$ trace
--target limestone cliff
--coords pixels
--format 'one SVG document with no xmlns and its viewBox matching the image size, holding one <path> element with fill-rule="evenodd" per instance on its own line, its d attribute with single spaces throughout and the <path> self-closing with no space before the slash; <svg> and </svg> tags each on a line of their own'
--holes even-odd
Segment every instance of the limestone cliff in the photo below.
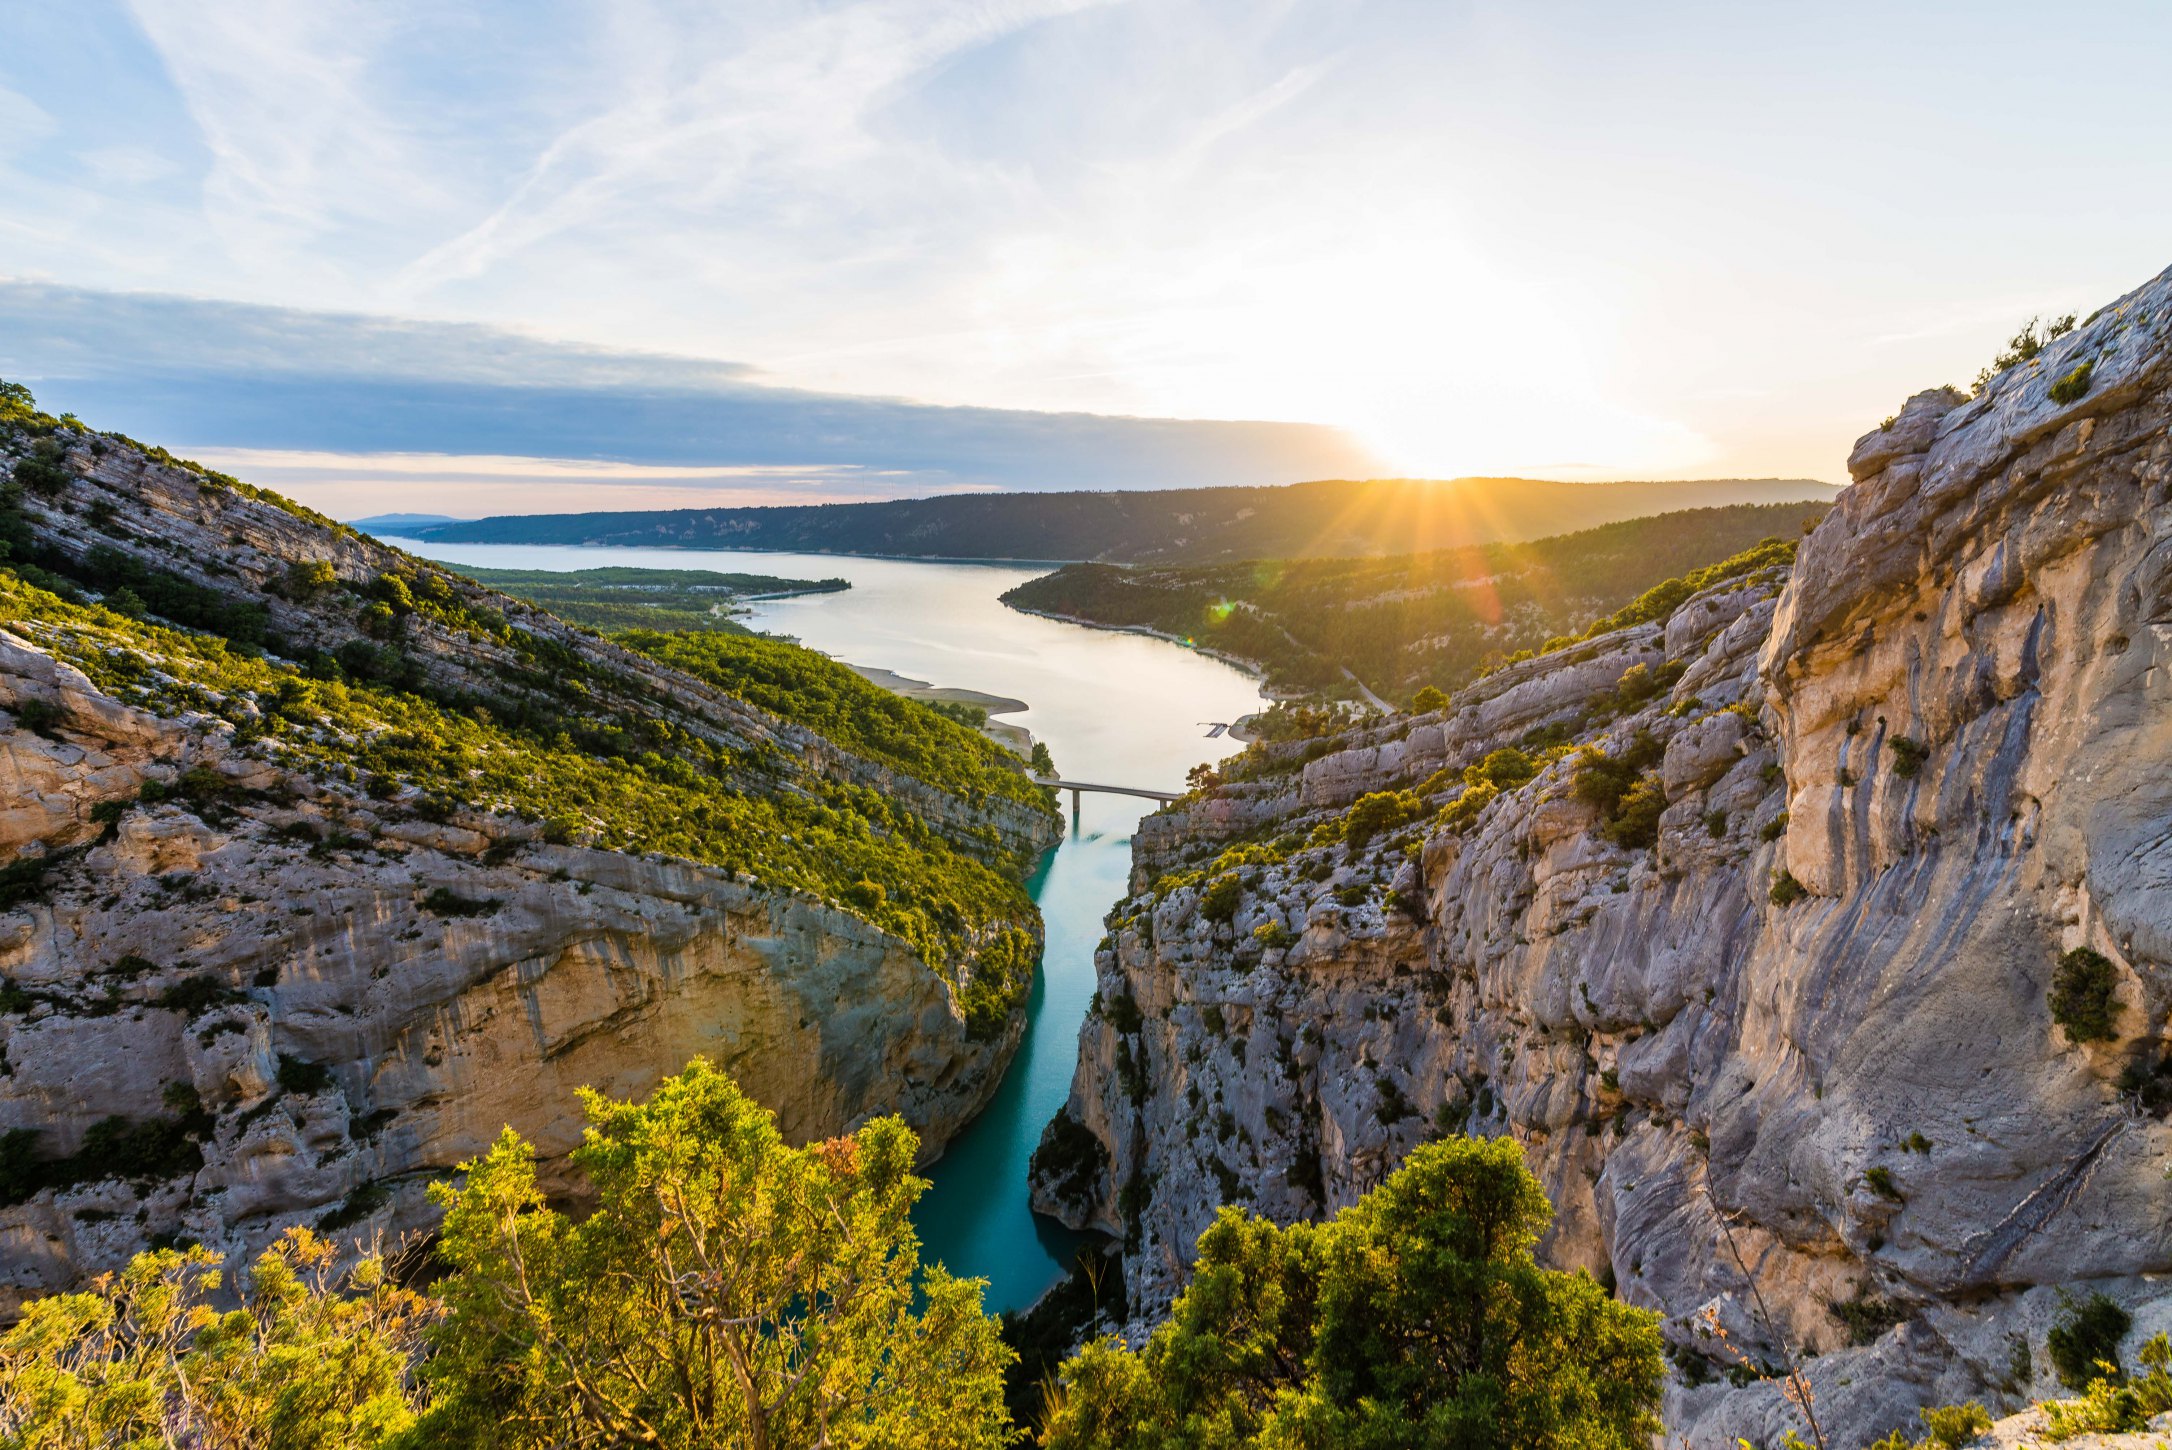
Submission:
<svg viewBox="0 0 2172 1450">
<path fill-rule="evenodd" d="M 553 1159 L 579 1141 L 578 1086 L 637 1096 L 698 1052 L 720 1063 L 801 1139 L 837 1133 L 876 1113 L 902 1112 L 935 1153 L 992 1092 L 1024 1026 L 1015 1002 L 992 1031 L 972 1029 L 960 998 L 982 964 L 972 950 L 938 964 L 858 906 L 735 867 L 605 846 L 603 824 L 537 820 L 517 797 L 422 794 L 385 763 L 373 773 L 326 763 L 354 742 L 328 717 L 266 728 L 277 701 L 173 677 L 183 666 L 124 648 L 74 614 L 41 615 L 11 582 L 18 619 L 0 635 L 0 1133 L 0 1315 L 155 1243 L 191 1239 L 246 1255 L 295 1222 L 362 1238 L 427 1227 L 426 1186 L 512 1125 Z M 661 750 L 691 739 L 739 773 L 714 788 L 807 797 L 833 785 L 887 802 L 873 832 L 929 830 L 927 851 L 953 848 L 1011 871 L 1053 843 L 1059 818 L 1027 798 L 958 792 L 854 752 L 720 689 L 251 492 L 150 457 L 118 439 L 61 431 L 63 482 L 19 500 L 37 557 L 58 564 L 113 549 L 233 604 L 265 611 L 273 651 L 331 651 L 360 638 L 356 590 L 394 570 L 434 584 L 446 605 L 398 620 L 406 699 L 492 721 L 577 681 L 587 729 L 650 729 Z M 1021 888 L 984 872 L 997 906 L 966 934 L 1037 950 L 1040 923 Z M 288 583 L 310 561 L 328 561 L 337 580 L 309 590 Z"/>
<path fill-rule="evenodd" d="M 2008 1410 L 2049 1387 L 2043 1336 L 2069 1286 L 2098 1288 L 2134 1309 L 2137 1337 L 2172 1325 L 2171 1056 L 2172 920 L 2162 882 L 2172 865 L 2172 273 L 2165 274 L 1966 398 L 1924 393 L 1854 449 L 1851 486 L 1786 567 L 1739 573 L 1656 619 L 1499 671 L 1458 695 L 1451 710 L 1320 743 L 1277 746 L 1243 776 L 1146 823 L 1130 898 L 1113 913 L 1070 1101 L 1036 1161 L 1036 1203 L 1123 1237 L 1134 1312 L 1153 1313 L 1179 1287 L 1195 1236 L 1224 1201 L 1295 1219 L 1348 1205 L 1429 1134 L 1456 1130 L 1517 1136 L 1558 1209 L 1545 1252 L 1663 1313 L 1677 1368 L 1667 1418 L 1694 1446 L 1771 1443 L 1798 1420 L 1765 1370 L 1804 1349 L 1831 1444 L 1861 1445 L 1931 1405 L 1974 1396 Z"/>
</svg>

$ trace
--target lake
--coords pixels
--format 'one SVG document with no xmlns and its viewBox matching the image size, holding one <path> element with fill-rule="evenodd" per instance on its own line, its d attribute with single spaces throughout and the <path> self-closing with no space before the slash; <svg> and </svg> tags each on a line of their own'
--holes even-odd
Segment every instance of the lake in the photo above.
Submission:
<svg viewBox="0 0 2172 1450">
<path fill-rule="evenodd" d="M 853 584 L 848 592 L 758 602 L 748 623 L 854 664 L 883 667 L 929 683 L 1022 699 L 1030 709 L 1000 717 L 1033 730 L 1067 778 L 1178 791 L 1190 766 L 1240 749 L 1229 737 L 1206 739 L 1207 722 L 1229 722 L 1264 705 L 1256 682 L 1230 665 L 1160 639 L 1064 624 L 1008 610 L 997 596 L 1046 568 L 758 552 L 431 543 L 388 538 L 409 551 L 453 565 L 569 570 L 610 565 L 712 569 L 810 579 L 841 576 Z M 1026 1164 L 1043 1128 L 1067 1097 L 1080 1025 L 1094 988 L 1093 955 L 1107 910 L 1125 894 L 1132 829 L 1151 801 L 1088 794 L 1072 828 L 1030 883 L 1048 928 L 1044 970 L 1032 994 L 1029 1032 L 994 1100 L 930 1171 L 934 1186 L 916 1212 L 927 1259 L 989 1282 L 988 1309 L 1024 1308 L 1066 1271 L 1079 1239 L 1028 1210 Z"/>
</svg>

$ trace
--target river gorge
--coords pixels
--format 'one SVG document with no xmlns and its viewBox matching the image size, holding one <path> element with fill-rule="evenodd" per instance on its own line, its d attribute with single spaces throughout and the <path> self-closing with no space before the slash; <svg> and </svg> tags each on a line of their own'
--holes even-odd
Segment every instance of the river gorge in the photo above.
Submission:
<svg viewBox="0 0 2172 1450">
<path fill-rule="evenodd" d="M 613 565 L 761 573 L 790 578 L 846 578 L 847 592 L 755 601 L 746 622 L 856 665 L 878 667 L 931 684 L 1023 699 L 1028 710 L 1003 716 L 1047 744 L 1065 777 L 1154 789 L 1181 789 L 1186 770 L 1240 748 L 1228 735 L 1207 739 L 1208 722 L 1228 722 L 1262 706 L 1258 685 L 1235 667 L 1158 638 L 1086 628 L 1012 611 L 997 596 L 1044 570 L 1013 564 L 956 563 L 759 552 L 427 543 L 393 539 L 412 552 L 456 566 L 570 570 Z M 1067 1269 L 1078 1237 L 1028 1209 L 1025 1169 L 1043 1128 L 1065 1102 L 1075 1064 L 1077 1035 L 1094 987 L 1093 954 L 1107 909 L 1125 895 L 1133 827 L 1151 803 L 1130 797 L 1088 794 L 1067 820 L 1067 834 L 1030 883 L 1048 929 L 1044 968 L 1031 1000 L 1027 1035 L 993 1101 L 929 1171 L 935 1185 L 919 1208 L 926 1258 L 989 1281 L 986 1302 L 992 1312 L 1026 1307 Z"/>
</svg>

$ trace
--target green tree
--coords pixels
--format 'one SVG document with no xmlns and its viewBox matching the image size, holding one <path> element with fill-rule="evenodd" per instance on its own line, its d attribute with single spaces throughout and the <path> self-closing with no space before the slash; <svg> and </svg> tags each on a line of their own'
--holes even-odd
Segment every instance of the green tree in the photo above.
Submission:
<svg viewBox="0 0 2172 1450">
<path fill-rule="evenodd" d="M 192 1445 L 219 1450 L 360 1450 L 385 1444 L 412 1426 L 419 1394 L 411 1375 L 423 1328 L 435 1309 L 429 1300 L 392 1284 L 375 1255 L 340 1275 L 334 1248 L 305 1229 L 294 1229 L 264 1253 L 247 1275 L 240 1307 L 220 1314 L 207 1304 L 222 1283 L 218 1256 L 203 1248 L 140 1254 L 121 1275 L 97 1279 L 87 1292 L 37 1299 L 0 1342 L 0 1446 L 10 1450 L 60 1450 L 64 1447 Z"/>
<path fill-rule="evenodd" d="M 1512 1141 L 1453 1139 L 1422 1147 L 1386 1182 L 1327 1224 L 1280 1227 L 1227 1207 L 1201 1239 L 1194 1281 L 1141 1352 L 1106 1339 L 1069 1360 L 1043 1443 L 1051 1450 L 1224 1450 L 1255 1446 L 1364 1450 L 1602 1450 L 1650 1443 L 1663 1368 L 1656 1317 L 1612 1300 L 1586 1275 L 1542 1270 L 1530 1253 L 1551 1209 Z"/>
<path fill-rule="evenodd" d="M 543 1207 L 530 1147 L 509 1130 L 441 1201 L 447 1209 L 439 1251 L 454 1270 L 441 1287 L 448 1312 L 429 1371 L 442 1397 L 423 1433 L 432 1443 L 487 1446 L 885 1447 L 966 1450 L 1009 1443 L 1001 1375 L 1011 1356 L 980 1306 L 980 1284 L 921 1267 L 909 1210 L 927 1183 L 911 1174 L 918 1138 L 896 1118 L 877 1119 L 850 1136 L 795 1149 L 783 1143 L 772 1114 L 699 1059 L 638 1105 L 582 1094 L 591 1125 L 572 1161 L 596 1192 L 596 1211 L 577 1223 Z"/>
</svg>

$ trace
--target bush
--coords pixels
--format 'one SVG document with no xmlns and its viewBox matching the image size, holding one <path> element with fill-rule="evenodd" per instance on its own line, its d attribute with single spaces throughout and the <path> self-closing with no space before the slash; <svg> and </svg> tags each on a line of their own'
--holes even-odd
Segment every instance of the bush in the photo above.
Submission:
<svg viewBox="0 0 2172 1450">
<path fill-rule="evenodd" d="M 1957 1406 L 1926 1408 L 1919 1411 L 1929 1441 L 1943 1450 L 1960 1450 L 1972 1440 L 1991 1429 L 1994 1419 L 1983 1405 L 1973 1400 Z"/>
<path fill-rule="evenodd" d="M 1209 882 L 1198 898 L 1198 911 L 1204 919 L 1214 922 L 1228 922 L 1232 920 L 1242 900 L 1244 886 L 1236 873 L 1223 873 Z"/>
<path fill-rule="evenodd" d="M 302 1060 L 281 1052 L 279 1056 L 276 1078 L 279 1086 L 284 1090 L 305 1096 L 324 1091 L 333 1081 L 331 1071 L 321 1064 Z"/>
<path fill-rule="evenodd" d="M 1808 895 L 1807 889 L 1786 869 L 1775 874 L 1770 888 L 1769 899 L 1776 906 L 1785 907 Z"/>
<path fill-rule="evenodd" d="M 1445 709 L 1450 701 L 1448 695 L 1436 687 L 1429 685 L 1418 690 L 1411 699 L 1411 712 L 1421 714 L 1434 713 Z"/>
<path fill-rule="evenodd" d="M 1928 747 L 1922 743 L 1906 737 L 1895 737 L 1887 743 L 1893 754 L 1893 775 L 1902 778 L 1913 778 L 1918 774 L 1929 753 Z"/>
<path fill-rule="evenodd" d="M 48 739 L 57 738 L 56 731 L 66 718 L 65 711 L 52 702 L 34 697 L 23 697 L 15 703 L 13 710 L 18 727 Z"/>
<path fill-rule="evenodd" d="M 1048 1124 L 1030 1159 L 1029 1174 L 1034 1182 L 1045 1187 L 1059 1201 L 1082 1208 L 1088 1205 L 1108 1168 L 1110 1159 L 1102 1140 L 1067 1110 L 1060 1111 Z"/>
<path fill-rule="evenodd" d="M 2100 953 L 2088 948 L 2078 948 L 2062 954 L 2055 969 L 2049 999 L 2050 1013 L 2071 1043 L 2113 1039 L 2119 1009 L 2113 995 L 2118 977 L 2114 965 Z"/>
<path fill-rule="evenodd" d="M 1892 1301 L 1874 1296 L 1866 1289 L 1859 1289 L 1852 1299 L 1844 1301 L 1829 1301 L 1827 1308 L 1848 1331 L 1850 1344 L 1860 1347 L 1871 1344 L 1907 1318 L 1905 1309 Z"/>
<path fill-rule="evenodd" d="M 215 1007 L 231 1004 L 242 999 L 242 994 L 210 974 L 199 973 L 165 989 L 155 1002 L 158 1007 L 179 1012 L 191 1019 Z"/>
<path fill-rule="evenodd" d="M 2093 372 L 2093 362 L 2084 361 L 2049 387 L 2048 394 L 2051 401 L 2061 406 L 2067 405 L 2079 400 L 2089 391 Z"/>
<path fill-rule="evenodd" d="M 465 897 L 444 886 L 431 888 L 421 903 L 424 910 L 441 917 L 470 918 L 491 915 L 501 909 L 502 903 L 498 900 Z M 848 894 L 860 886 L 875 885 L 870 882 L 863 882 L 848 890 Z M 869 905 L 879 904 L 879 899 Z"/>
<path fill-rule="evenodd" d="M 75 474 L 67 467 L 64 448 L 51 438 L 37 442 L 30 454 L 18 462 L 13 469 L 13 479 L 23 487 L 47 499 L 55 498 L 74 480 Z"/>
<path fill-rule="evenodd" d="M 1575 757 L 1572 793 L 1579 799 L 1599 806 L 1604 814 L 1611 818 L 1621 798 L 1633 786 L 1644 771 L 1658 764 L 1664 755 L 1664 747 L 1646 731 L 1638 730 L 1620 757 L 1612 756 L 1595 746 L 1584 746 Z"/>
<path fill-rule="evenodd" d="M 1619 800 L 1614 817 L 1604 828 L 1604 835 L 1616 845 L 1629 850 L 1646 850 L 1656 843 L 1661 816 L 1668 803 L 1659 777 L 1655 772 L 1643 775 Z M 1718 836 L 1724 829 L 1723 817 L 1720 830 L 1710 833 Z"/>
<path fill-rule="evenodd" d="M 291 599 L 306 602 L 337 586 L 338 580 L 334 566 L 327 560 L 292 561 L 288 566 L 283 580 L 283 592 Z"/>
<path fill-rule="evenodd" d="M 1398 828 L 1416 819 L 1423 812 L 1423 803 L 1410 791 L 1371 792 L 1359 798 L 1347 811 L 1344 818 L 1343 838 L 1352 851 L 1361 850 L 1378 835 Z"/>
<path fill-rule="evenodd" d="M 2070 1389 L 2081 1390 L 2100 1376 L 2099 1363 L 2112 1365 L 2114 1376 L 2119 1375 L 2118 1346 L 2133 1324 L 2130 1314 L 2102 1292 L 2094 1292 L 2085 1301 L 2067 1297 L 2064 1314 L 2047 1334 L 2047 1349 L 2060 1382 Z"/>
<path fill-rule="evenodd" d="M 2045 1402 L 2041 1407 L 2045 1417 L 2045 1438 L 2055 1444 L 2086 1434 L 2125 1434 L 2145 1429 L 2149 1418 L 2136 1391 L 2109 1376 L 2092 1380 L 2077 1400 Z"/>
</svg>

